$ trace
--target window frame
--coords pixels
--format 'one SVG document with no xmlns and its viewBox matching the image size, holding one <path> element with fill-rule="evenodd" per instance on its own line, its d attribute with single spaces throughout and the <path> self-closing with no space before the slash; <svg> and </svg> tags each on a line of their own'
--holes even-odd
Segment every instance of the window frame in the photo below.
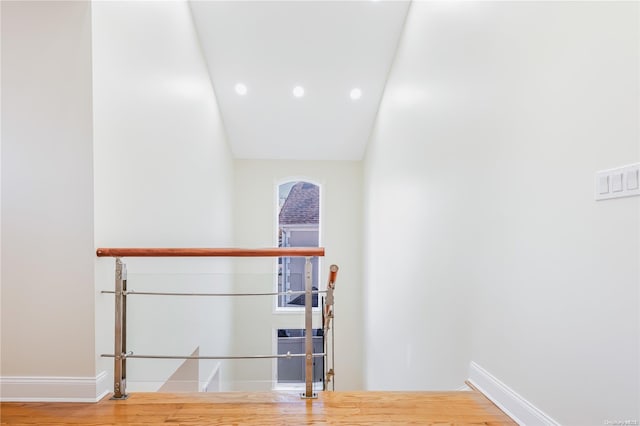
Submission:
<svg viewBox="0 0 640 426">
<path fill-rule="evenodd" d="M 273 236 L 274 240 L 273 246 L 277 248 L 279 243 L 278 236 L 280 225 L 279 220 L 280 204 L 280 186 L 289 183 L 300 182 L 312 184 L 318 187 L 319 207 L 318 230 L 318 247 L 323 247 L 323 233 L 324 203 L 323 196 L 324 192 L 322 183 L 307 176 L 290 176 L 279 179 L 274 182 L 274 207 L 272 210 L 274 214 L 273 222 L 274 226 Z M 280 307 L 278 301 L 279 296 L 275 295 L 273 299 L 273 314 L 292 315 L 299 314 L 304 312 L 304 306 L 296 307 Z M 318 291 L 325 290 L 322 284 L 323 257 L 318 257 Z M 278 262 L 280 258 L 276 258 L 273 266 L 274 270 L 274 279 L 273 286 L 274 292 L 278 292 Z M 314 314 L 321 312 L 321 295 L 318 293 L 318 306 L 312 308 Z"/>
</svg>

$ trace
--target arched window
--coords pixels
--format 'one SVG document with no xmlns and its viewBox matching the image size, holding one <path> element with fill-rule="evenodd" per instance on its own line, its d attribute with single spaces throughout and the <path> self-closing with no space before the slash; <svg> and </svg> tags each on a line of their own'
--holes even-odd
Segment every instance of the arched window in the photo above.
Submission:
<svg viewBox="0 0 640 426">
<path fill-rule="evenodd" d="M 319 247 L 320 237 L 320 187 L 314 183 L 303 181 L 290 181 L 278 185 L 278 247 Z M 297 291 L 304 291 L 304 273 L 305 259 L 297 257 L 284 257 L 278 259 L 278 292 Z M 286 294 L 278 296 L 277 308 L 304 308 L 305 298 L 304 294 Z M 312 284 L 314 290 L 318 290 L 318 258 L 313 258 L 312 263 L 313 267 Z M 318 307 L 318 294 L 313 294 L 313 307 Z"/>
</svg>

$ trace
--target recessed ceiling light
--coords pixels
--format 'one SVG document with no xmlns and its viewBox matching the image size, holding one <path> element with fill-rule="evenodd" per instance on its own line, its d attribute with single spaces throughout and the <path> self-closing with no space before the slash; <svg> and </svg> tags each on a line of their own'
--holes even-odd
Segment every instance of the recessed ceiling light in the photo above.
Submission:
<svg viewBox="0 0 640 426">
<path fill-rule="evenodd" d="M 357 88 L 351 89 L 350 96 L 352 100 L 357 100 L 362 96 L 362 92 L 361 89 Z"/>
<path fill-rule="evenodd" d="M 293 95 L 298 98 L 303 97 L 305 92 L 303 87 L 301 86 L 295 86 L 293 90 Z"/>
<path fill-rule="evenodd" d="M 247 86 L 241 83 L 237 83 L 235 86 L 235 90 L 237 94 L 243 96 L 247 93 Z"/>
</svg>

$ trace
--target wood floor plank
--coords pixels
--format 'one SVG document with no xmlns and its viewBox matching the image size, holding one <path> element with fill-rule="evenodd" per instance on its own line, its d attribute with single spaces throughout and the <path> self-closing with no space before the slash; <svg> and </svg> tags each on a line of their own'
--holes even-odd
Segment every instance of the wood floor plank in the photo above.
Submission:
<svg viewBox="0 0 640 426">
<path fill-rule="evenodd" d="M 316 400 L 301 400 L 297 393 L 274 392 L 254 393 L 209 393 L 187 394 L 147 393 L 132 394 L 127 400 L 117 401 L 106 399 L 94 404 L 68 403 L 0 403 L 0 425 L 49 425 L 53 426 L 74 425 L 98 426 L 117 425 L 176 425 L 192 426 L 203 425 L 363 425 L 381 424 L 392 425 L 478 425 L 492 426 L 515 425 L 513 421 L 477 391 L 459 392 L 322 392 Z"/>
</svg>

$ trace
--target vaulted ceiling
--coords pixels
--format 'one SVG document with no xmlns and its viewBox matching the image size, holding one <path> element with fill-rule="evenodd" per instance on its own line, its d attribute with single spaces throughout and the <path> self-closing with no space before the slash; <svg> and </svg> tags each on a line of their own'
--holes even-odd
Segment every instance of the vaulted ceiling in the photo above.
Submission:
<svg viewBox="0 0 640 426">
<path fill-rule="evenodd" d="M 208 66 L 233 154 L 236 158 L 251 159 L 341 160 L 358 160 L 362 158 L 374 121 L 409 6 L 409 1 L 199 1 L 191 0 L 190 4 L 196 28 Z"/>
</svg>

